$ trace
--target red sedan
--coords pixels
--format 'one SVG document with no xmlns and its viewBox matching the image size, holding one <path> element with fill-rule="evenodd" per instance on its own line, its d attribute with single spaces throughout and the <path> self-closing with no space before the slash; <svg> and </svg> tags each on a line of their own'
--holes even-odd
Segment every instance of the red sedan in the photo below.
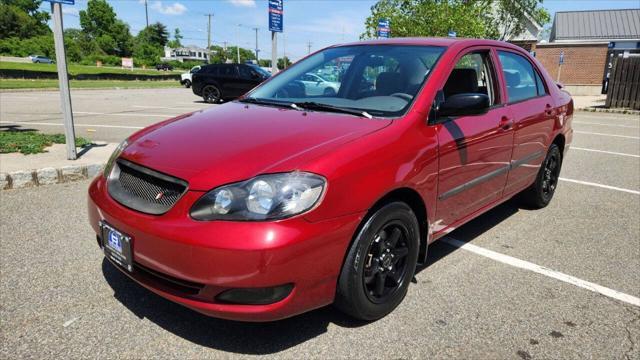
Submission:
<svg viewBox="0 0 640 360">
<path fill-rule="evenodd" d="M 89 186 L 88 217 L 107 259 L 131 278 L 159 295 L 207 315 L 247 321 L 268 321 L 285 318 L 330 304 L 358 319 L 380 319 L 399 305 L 406 294 L 417 264 L 426 262 L 428 245 L 461 225 L 516 195 L 530 207 L 541 208 L 549 203 L 557 186 L 562 161 L 571 141 L 573 104 L 570 95 L 559 88 L 536 60 L 520 47 L 497 41 L 454 39 L 394 39 L 333 46 L 312 54 L 237 100 L 162 122 L 138 132 L 121 144 L 100 176 Z M 332 94 L 309 92 L 304 81 L 306 74 L 317 74 L 338 85 Z"/>
</svg>

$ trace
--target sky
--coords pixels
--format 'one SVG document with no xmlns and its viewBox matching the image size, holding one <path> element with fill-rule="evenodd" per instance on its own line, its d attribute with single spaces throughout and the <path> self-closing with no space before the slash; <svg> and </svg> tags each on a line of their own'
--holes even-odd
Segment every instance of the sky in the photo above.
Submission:
<svg viewBox="0 0 640 360">
<path fill-rule="evenodd" d="M 207 47 L 207 14 L 213 13 L 211 34 L 213 45 L 234 45 L 239 43 L 241 47 L 255 49 L 255 33 L 252 28 L 258 27 L 258 46 L 261 58 L 271 58 L 271 36 L 268 30 L 268 0 L 148 0 L 149 23 L 163 22 L 172 34 L 174 29 L 179 27 L 184 37 L 183 44 Z M 306 56 L 309 50 L 314 51 L 333 44 L 353 41 L 357 41 L 364 28 L 364 22 L 376 0 L 284 0 L 284 33 L 278 34 L 278 57 L 287 56 L 293 60 Z M 545 0 L 543 6 L 550 12 L 552 19 L 556 11 L 628 8 L 640 8 L 640 0 Z M 114 9 L 118 17 L 130 25 L 131 31 L 134 35 L 145 27 L 145 15 L 144 0 L 108 0 Z M 76 0 L 73 6 L 63 4 L 64 28 L 79 28 L 79 11 L 86 8 L 87 0 Z M 43 3 L 43 7 L 49 6 Z"/>
</svg>

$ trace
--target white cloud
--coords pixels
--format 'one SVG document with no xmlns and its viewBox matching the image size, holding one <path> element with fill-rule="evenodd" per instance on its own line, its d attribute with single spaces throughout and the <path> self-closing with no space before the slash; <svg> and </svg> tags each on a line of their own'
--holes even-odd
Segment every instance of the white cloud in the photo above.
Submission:
<svg viewBox="0 0 640 360">
<path fill-rule="evenodd" d="M 254 7 L 257 5 L 256 4 L 255 0 L 228 0 L 228 2 L 229 2 L 235 6 L 244 7 Z"/>
<path fill-rule="evenodd" d="M 79 11 L 78 9 L 74 7 L 65 6 L 63 7 L 62 8 L 62 13 L 65 14 L 78 16 L 79 15 Z"/>
<path fill-rule="evenodd" d="M 151 4 L 151 9 L 163 14 L 168 15 L 180 15 L 186 12 L 187 10 L 186 6 L 178 2 L 176 2 L 171 5 L 165 5 L 160 1 L 156 1 Z"/>
</svg>

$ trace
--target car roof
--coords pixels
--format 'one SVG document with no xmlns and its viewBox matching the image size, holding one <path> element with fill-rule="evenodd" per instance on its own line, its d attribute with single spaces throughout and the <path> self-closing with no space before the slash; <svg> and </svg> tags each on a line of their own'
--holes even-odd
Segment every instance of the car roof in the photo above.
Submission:
<svg viewBox="0 0 640 360">
<path fill-rule="evenodd" d="M 334 47 L 346 46 L 369 45 L 411 45 L 434 46 L 448 47 L 457 46 L 461 47 L 476 46 L 493 46 L 506 47 L 516 49 L 521 49 L 515 45 L 502 41 L 482 39 L 463 38 L 441 37 L 407 37 L 405 38 L 398 38 L 376 39 L 360 41 L 336 45 Z"/>
</svg>

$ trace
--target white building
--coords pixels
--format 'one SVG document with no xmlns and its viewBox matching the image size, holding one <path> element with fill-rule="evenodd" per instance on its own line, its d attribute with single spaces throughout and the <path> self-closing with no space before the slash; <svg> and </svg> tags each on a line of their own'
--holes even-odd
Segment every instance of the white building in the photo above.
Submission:
<svg viewBox="0 0 640 360">
<path fill-rule="evenodd" d="M 206 49 L 194 46 L 190 46 L 177 48 L 171 48 L 165 46 L 164 51 L 165 55 L 160 59 L 163 61 L 178 61 L 182 62 L 187 61 L 197 61 L 208 62 L 209 58 L 209 55 Z"/>
</svg>

